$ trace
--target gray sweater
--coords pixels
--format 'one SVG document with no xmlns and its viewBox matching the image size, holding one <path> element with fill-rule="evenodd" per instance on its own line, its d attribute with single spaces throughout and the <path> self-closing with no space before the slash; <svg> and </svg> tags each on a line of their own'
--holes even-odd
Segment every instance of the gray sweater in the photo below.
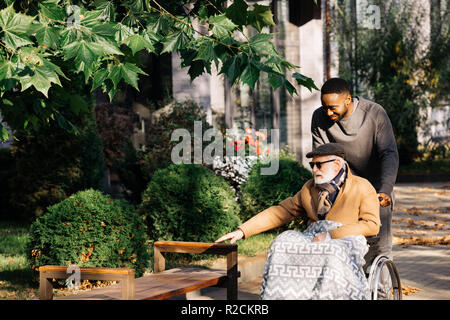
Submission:
<svg viewBox="0 0 450 320">
<path fill-rule="evenodd" d="M 384 109 L 380 105 L 363 98 L 356 97 L 359 101 L 358 106 L 349 117 L 346 117 L 335 123 L 329 119 L 326 115 L 323 107 L 316 109 L 313 114 L 311 125 L 313 144 L 313 148 L 325 143 L 334 142 L 341 143 L 345 149 L 346 159 L 353 173 L 369 180 L 377 192 L 382 192 L 391 195 L 396 180 L 399 162 L 398 152 L 392 126 L 388 116 Z"/>
</svg>

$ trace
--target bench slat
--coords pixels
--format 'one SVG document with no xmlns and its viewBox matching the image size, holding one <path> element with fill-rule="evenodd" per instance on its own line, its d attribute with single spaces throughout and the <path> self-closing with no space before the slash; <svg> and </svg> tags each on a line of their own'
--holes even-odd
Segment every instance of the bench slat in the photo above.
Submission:
<svg viewBox="0 0 450 320">
<path fill-rule="evenodd" d="M 212 286 L 223 284 L 227 279 L 226 271 L 194 268 L 175 268 L 166 271 L 145 276 L 135 279 L 135 300 L 160 300 L 165 299 L 189 292 Z M 54 297 L 58 300 L 110 300 L 121 299 L 120 285 L 113 285 L 108 287 L 93 289 L 88 292 L 60 297 Z"/>
</svg>

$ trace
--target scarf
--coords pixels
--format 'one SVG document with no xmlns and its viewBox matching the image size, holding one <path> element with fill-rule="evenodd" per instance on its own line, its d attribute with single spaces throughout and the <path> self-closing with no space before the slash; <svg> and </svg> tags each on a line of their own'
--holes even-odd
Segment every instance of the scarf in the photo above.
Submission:
<svg viewBox="0 0 450 320">
<path fill-rule="evenodd" d="M 318 209 L 317 213 L 320 220 L 324 220 L 326 216 L 330 210 L 335 201 L 340 190 L 345 181 L 347 175 L 346 172 L 346 165 L 344 165 L 334 179 L 327 183 L 317 184 L 315 185 L 319 190 L 319 194 L 318 199 L 319 197 Z"/>
</svg>

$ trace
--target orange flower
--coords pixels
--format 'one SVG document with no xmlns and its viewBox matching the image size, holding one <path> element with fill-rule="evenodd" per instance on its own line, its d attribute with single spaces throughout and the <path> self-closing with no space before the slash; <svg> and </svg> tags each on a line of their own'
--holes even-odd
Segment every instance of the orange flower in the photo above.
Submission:
<svg viewBox="0 0 450 320">
<path fill-rule="evenodd" d="M 252 136 L 246 136 L 245 141 L 247 141 L 248 144 L 252 146 L 256 145 L 255 144 L 255 141 Z"/>
<path fill-rule="evenodd" d="M 266 139 L 266 135 L 262 132 L 257 131 L 255 132 L 256 136 L 260 137 L 263 141 L 264 140 Z"/>
</svg>

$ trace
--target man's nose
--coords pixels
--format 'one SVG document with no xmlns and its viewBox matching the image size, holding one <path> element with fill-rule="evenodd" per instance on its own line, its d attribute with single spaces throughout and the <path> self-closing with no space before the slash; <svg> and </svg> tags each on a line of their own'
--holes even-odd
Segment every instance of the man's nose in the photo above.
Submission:
<svg viewBox="0 0 450 320">
<path fill-rule="evenodd" d="M 329 116 L 333 115 L 333 111 L 330 109 L 326 109 L 326 112 L 328 116 Z"/>
</svg>

